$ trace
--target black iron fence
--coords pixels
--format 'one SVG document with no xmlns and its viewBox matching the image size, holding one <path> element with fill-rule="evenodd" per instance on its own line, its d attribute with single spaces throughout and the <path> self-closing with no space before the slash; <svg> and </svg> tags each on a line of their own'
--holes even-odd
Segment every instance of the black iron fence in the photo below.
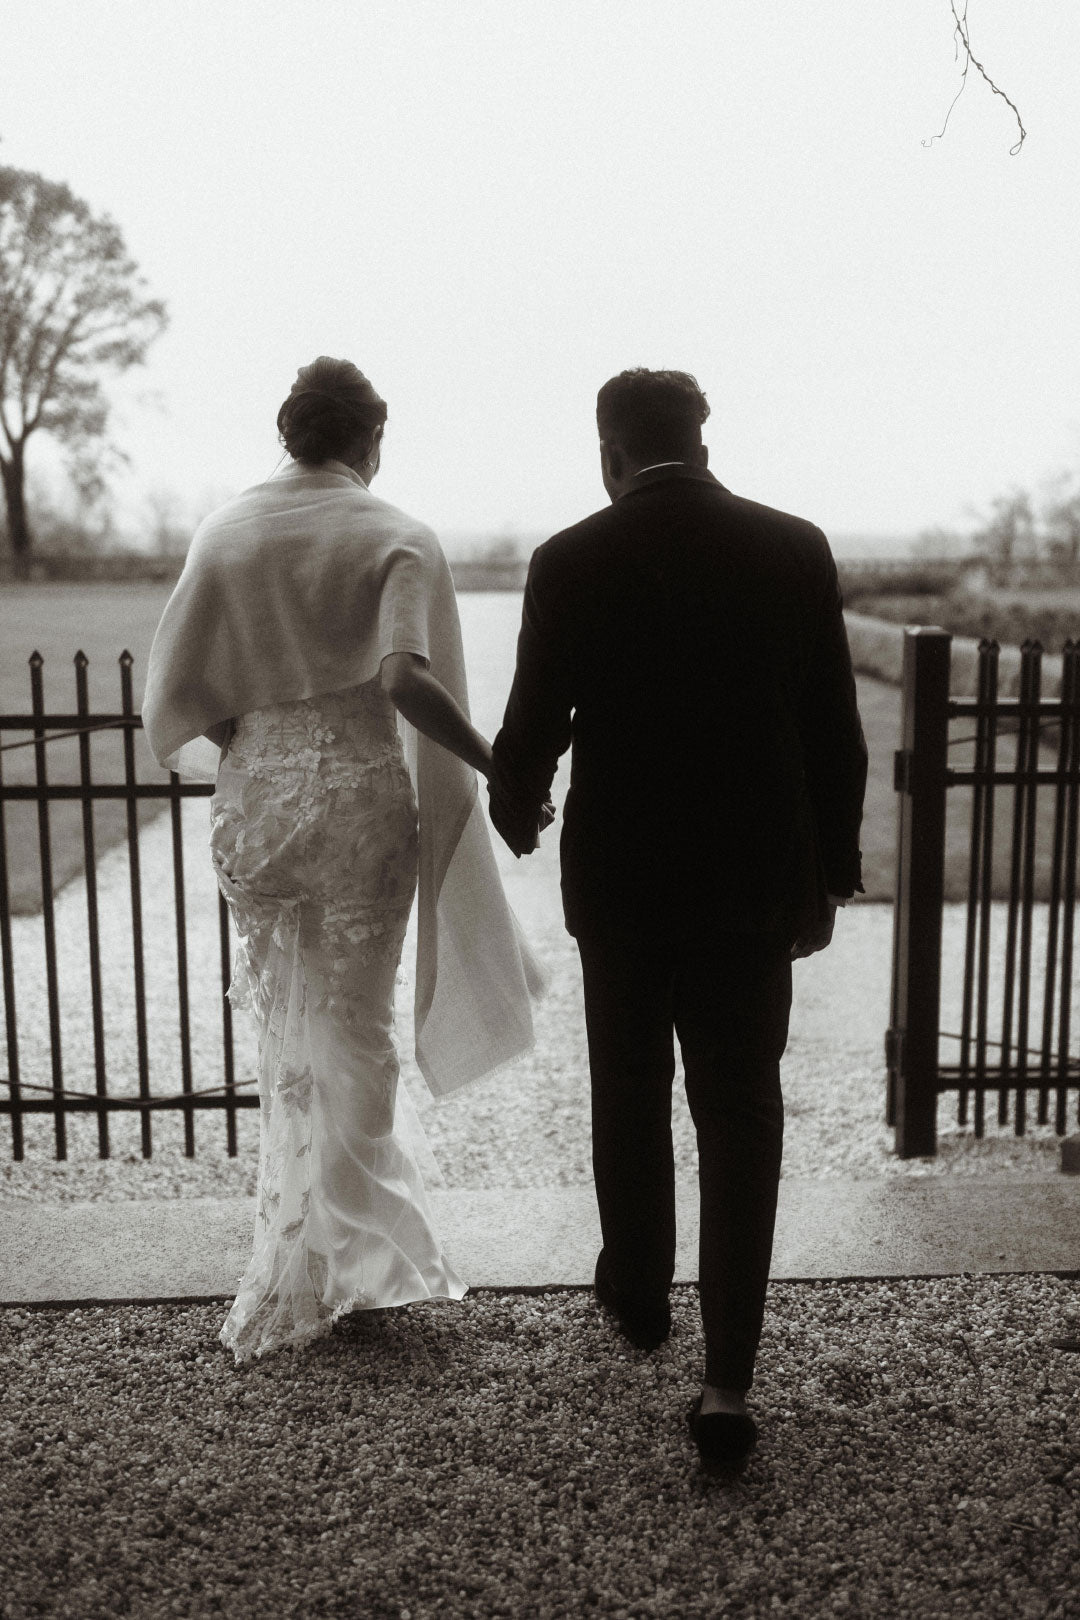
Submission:
<svg viewBox="0 0 1080 1620">
<path fill-rule="evenodd" d="M 249 1081 L 236 1080 L 231 1009 L 227 998 L 232 950 L 228 912 L 223 898 L 217 894 L 217 949 L 220 953 L 221 1016 L 220 1074 L 193 1073 L 189 976 L 188 916 L 181 811 L 185 800 L 210 796 L 211 784 L 184 782 L 174 773 L 159 773 L 156 781 L 138 779 L 135 741 L 142 724 L 133 704 L 132 657 L 126 650 L 119 659 L 120 712 L 92 712 L 88 695 L 88 659 L 80 652 L 75 655 L 75 709 L 68 712 L 45 712 L 42 656 L 35 652 L 30 660 L 30 714 L 0 714 L 0 966 L 2 970 L 7 1075 L 0 1097 L 0 1114 L 9 1115 L 13 1157 L 24 1157 L 24 1117 L 51 1113 L 56 1158 L 66 1158 L 69 1114 L 96 1114 L 98 1155 L 110 1155 L 110 1116 L 135 1110 L 140 1116 L 140 1147 L 144 1158 L 152 1155 L 152 1114 L 163 1109 L 182 1111 L 185 1155 L 195 1154 L 195 1112 L 208 1109 L 224 1110 L 227 1153 L 237 1153 L 236 1110 L 259 1104 Z M 175 924 L 176 1047 L 165 1067 L 172 1087 L 156 1094 L 151 1088 L 144 942 L 144 880 L 140 862 L 139 807 L 146 801 L 166 801 L 171 820 L 171 858 Z M 65 1082 L 61 976 L 55 916 L 52 805 L 74 800 L 81 809 L 81 862 L 85 878 L 86 956 L 89 978 L 89 1042 L 92 1046 L 93 1089 L 71 1089 Z M 102 936 L 94 810 L 105 800 L 124 804 L 130 922 L 131 1000 L 124 1011 L 134 1012 L 135 1084 L 111 1088 L 102 967 Z M 41 895 L 41 945 L 48 1030 L 49 1084 L 35 1065 L 35 1079 L 24 1078 L 20 1065 L 19 972 L 30 965 L 14 949 L 13 932 L 27 921 L 12 914 L 6 807 L 21 802 L 34 806 Z M 106 736 L 122 739 L 121 779 L 95 779 L 93 742 Z M 50 779 L 50 751 L 63 742 L 78 745 L 77 782 Z M 33 769 L 14 772 L 23 780 L 7 780 L 3 763 L 32 755 Z M 214 882 L 207 869 L 202 882 Z"/>
<path fill-rule="evenodd" d="M 1043 695 L 1041 647 L 1024 644 L 1018 695 L 999 694 L 997 644 L 981 644 L 976 696 L 956 699 L 949 692 L 951 636 L 924 629 L 905 633 L 902 746 L 895 760 L 900 803 L 891 1013 L 887 1039 L 887 1117 L 902 1157 L 935 1152 L 938 1096 L 956 1091 L 959 1122 L 984 1133 L 988 1096 L 1000 1122 L 1023 1134 L 1030 1112 L 1065 1133 L 1070 1090 L 1080 1090 L 1080 1029 L 1075 968 L 1080 804 L 1080 644 L 1066 643 L 1057 695 Z M 3 982 L 6 1079 L 0 1090 L 0 1114 L 9 1116 L 13 1157 L 23 1158 L 25 1118 L 50 1115 L 56 1158 L 67 1157 L 69 1115 L 96 1115 L 98 1154 L 109 1157 L 111 1116 L 138 1113 L 140 1152 L 152 1155 L 152 1115 L 163 1110 L 182 1114 L 184 1153 L 194 1155 L 198 1111 L 223 1111 L 227 1152 L 237 1153 L 237 1110 L 258 1107 L 253 1078 L 237 1079 L 228 988 L 232 954 L 229 915 L 206 861 L 198 875 L 204 923 L 212 905 L 214 941 L 203 926 L 198 947 L 220 995 L 220 1036 L 212 1061 L 193 1061 L 188 915 L 182 813 L 186 799 L 207 799 L 213 788 L 152 769 L 153 780 L 140 779 L 135 752 L 142 721 L 134 706 L 131 655 L 119 658 L 120 711 L 91 711 L 86 656 L 75 656 L 75 708 L 66 712 L 46 711 L 41 657 L 30 659 L 30 712 L 0 715 L 0 970 Z M 168 973 L 175 1040 L 150 1063 L 139 814 L 149 800 L 168 808 L 175 948 Z M 76 806 L 85 906 L 86 1032 L 80 1035 L 84 1085 L 71 1085 L 63 1035 L 62 953 L 58 951 L 51 811 L 64 800 Z M 117 1084 L 109 1055 L 118 1037 L 106 1014 L 95 816 L 110 804 L 122 805 L 129 973 L 120 1022 L 134 1033 L 134 1063 Z M 12 914 L 7 807 L 29 812 L 40 887 L 40 928 L 35 922 L 34 963 L 14 948 L 13 934 L 28 921 Z M 21 1067 L 20 975 L 43 981 L 31 1080 Z M 964 902 L 954 912 L 942 1000 L 947 861 L 965 873 Z M 78 753 L 66 780 L 57 780 L 49 759 L 65 749 Z M 108 772 L 95 767 L 95 743 L 113 754 Z M 168 878 L 159 867 L 151 877 L 156 898 Z M 116 910 L 115 869 L 109 905 Z"/>
<path fill-rule="evenodd" d="M 896 756 L 895 784 L 900 800 L 890 1028 L 886 1037 L 887 1123 L 895 1127 L 897 1152 L 904 1157 L 935 1153 L 938 1096 L 956 1091 L 958 1121 L 984 1134 L 988 1096 L 996 1107 L 997 1121 L 1023 1135 L 1033 1106 L 1038 1123 L 1066 1132 L 1070 1090 L 1080 1089 L 1080 1026 L 1074 965 L 1080 797 L 1080 643 L 1066 642 L 1057 694 L 1043 693 L 1043 650 L 1036 641 L 1023 644 L 1017 696 L 998 693 L 998 644 L 980 643 L 975 697 L 950 697 L 950 635 L 938 629 L 918 629 L 905 632 L 901 748 Z M 948 920 L 952 928 L 943 957 L 947 867 L 951 861 L 966 873 L 964 902 Z"/>
</svg>

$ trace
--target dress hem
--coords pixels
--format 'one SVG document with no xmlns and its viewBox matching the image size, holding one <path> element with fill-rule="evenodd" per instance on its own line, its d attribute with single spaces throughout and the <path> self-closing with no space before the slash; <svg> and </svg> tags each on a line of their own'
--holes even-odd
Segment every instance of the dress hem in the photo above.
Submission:
<svg viewBox="0 0 1080 1620">
<path fill-rule="evenodd" d="M 243 1354 L 237 1348 L 238 1334 L 228 1329 L 227 1323 L 219 1332 L 219 1343 L 234 1354 L 234 1364 L 238 1366 L 284 1349 L 297 1349 L 319 1338 L 328 1337 L 336 1323 L 345 1316 L 360 1311 L 388 1310 L 430 1301 L 460 1302 L 469 1291 L 469 1285 L 461 1284 L 461 1293 L 442 1291 L 430 1292 L 395 1301 L 391 1303 L 370 1302 L 364 1294 L 354 1295 L 334 1308 L 328 1316 L 298 1329 L 286 1338 L 261 1345 Z"/>
</svg>

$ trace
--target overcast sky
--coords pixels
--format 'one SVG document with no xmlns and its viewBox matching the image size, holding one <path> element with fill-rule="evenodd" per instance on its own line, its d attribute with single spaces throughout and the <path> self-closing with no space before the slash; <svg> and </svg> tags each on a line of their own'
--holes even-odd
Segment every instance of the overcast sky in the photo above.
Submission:
<svg viewBox="0 0 1080 1620">
<path fill-rule="evenodd" d="M 553 531 L 603 504 L 595 444 L 595 390 L 612 373 L 633 363 L 689 369 L 714 407 L 705 431 L 715 472 L 736 491 L 812 518 L 832 533 L 911 534 L 930 525 L 963 523 L 966 507 L 1080 461 L 1076 62 L 1080 59 L 1080 9 L 1073 0 L 968 0 L 973 50 L 1020 108 L 1029 136 L 1018 157 L 1013 114 L 973 73 L 944 138 L 928 146 L 959 83 L 948 0 L 856 5 L 836 0 L 368 0 L 65 0 L 4 0 L 0 82 L 0 162 L 42 171 L 114 216 L 172 325 L 119 397 L 116 434 L 134 461 L 121 489 L 130 514 L 144 489 L 171 488 L 192 508 L 266 477 L 279 457 L 273 420 L 298 366 L 323 352 L 355 359 L 390 403 L 379 493 L 444 531 Z"/>
</svg>

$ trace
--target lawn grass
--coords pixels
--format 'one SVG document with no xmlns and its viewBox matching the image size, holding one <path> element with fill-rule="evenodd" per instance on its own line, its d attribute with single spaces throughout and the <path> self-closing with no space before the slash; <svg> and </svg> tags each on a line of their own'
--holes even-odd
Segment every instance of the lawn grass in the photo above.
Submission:
<svg viewBox="0 0 1080 1620">
<path fill-rule="evenodd" d="M 42 655 L 45 704 L 47 712 L 73 712 L 76 706 L 73 657 L 81 649 L 89 659 L 88 682 L 91 711 L 116 713 L 121 707 L 119 656 L 126 649 L 133 653 L 133 695 L 136 712 L 140 709 L 147 662 L 154 631 L 171 590 L 170 584 L 108 583 L 0 585 L 0 713 L 28 714 L 31 706 L 29 659 L 35 650 Z M 36 805 L 10 802 L 4 808 L 12 911 L 19 915 L 41 910 L 42 899 Z M 60 887 L 84 869 L 81 809 L 77 803 L 54 803 L 49 807 L 54 888 Z M 126 837 L 126 806 L 122 800 L 97 801 L 94 811 L 95 848 L 98 855 Z M 91 738 L 91 759 L 95 781 L 123 780 L 121 733 L 104 733 Z M 78 744 L 74 738 L 48 744 L 48 777 L 56 783 L 79 780 Z M 35 781 L 35 749 L 23 746 L 0 754 L 4 780 L 13 784 Z M 136 773 L 139 780 L 164 780 L 140 732 L 135 734 Z M 138 807 L 140 822 L 162 812 L 160 803 L 143 800 Z M 0 739 L 5 744 L 25 742 L 25 734 L 5 730 Z"/>
<path fill-rule="evenodd" d="M 848 603 L 852 611 L 905 624 L 939 625 L 957 636 L 996 638 L 1001 646 L 1020 646 L 1025 639 L 1040 639 L 1046 652 L 1059 653 L 1066 639 L 1080 637 L 1080 587 L 1038 591 L 1000 590 L 971 595 L 958 590 L 944 596 L 862 595 Z M 898 745 L 899 690 L 886 688 L 894 697 L 889 716 L 874 714 L 875 696 L 860 678 L 860 699 L 871 757 L 863 840 L 867 895 L 892 898 L 897 804 L 891 783 L 892 750 Z M 947 798 L 945 899 L 962 901 L 967 896 L 972 835 L 972 788 L 951 788 Z M 1008 898 L 1015 793 L 1012 788 L 999 788 L 995 795 L 992 892 L 995 899 Z M 1044 788 L 1038 794 L 1033 890 L 1038 901 L 1049 899 L 1054 804 L 1052 790 Z M 958 769 L 972 767 L 974 748 L 962 742 L 972 734 L 974 721 L 955 721 L 951 733 L 950 764 Z M 1012 768 L 1016 758 L 1016 734 L 998 734 L 998 768 Z M 1039 751 L 1041 767 L 1053 770 L 1057 763 L 1057 739 Z M 1049 681 L 1044 689 L 1050 696 L 1057 690 Z"/>
<path fill-rule="evenodd" d="M 46 707 L 67 712 L 75 707 L 73 657 L 80 647 L 89 659 L 90 707 L 113 712 L 120 708 L 118 656 L 125 647 L 133 653 L 134 702 L 139 709 L 152 635 L 171 588 L 168 584 L 53 584 L 5 585 L 0 592 L 0 712 L 28 713 L 30 696 L 27 660 L 35 649 L 43 653 Z M 893 896 L 897 799 L 892 784 L 892 760 L 899 738 L 900 695 L 898 689 L 866 676 L 858 677 L 859 700 L 871 759 L 862 836 L 865 898 L 887 902 Z M 509 593 L 494 599 L 500 628 L 494 661 L 483 662 L 490 641 L 478 632 L 472 599 L 463 601 L 466 651 L 477 719 L 493 729 L 509 686 L 520 598 Z M 27 913 L 41 909 L 41 890 L 36 809 L 32 804 L 6 805 L 8 859 L 14 912 Z M 951 794 L 947 836 L 946 893 L 957 900 L 966 892 L 971 791 L 959 788 Z M 53 804 L 51 808 L 54 879 L 58 887 L 83 869 L 81 814 L 76 804 Z M 99 853 L 125 838 L 125 808 L 122 802 L 98 801 L 95 810 L 95 844 Z M 118 778 L 123 768 L 118 737 L 106 733 L 91 744 L 96 778 Z M 49 745 L 49 772 L 54 781 L 78 780 L 78 747 L 73 739 Z M 997 893 L 1003 892 L 1012 794 L 998 794 L 996 844 L 998 852 Z M 34 750 L 29 747 L 0 755 L 6 781 L 33 781 Z M 137 769 L 140 780 L 162 779 L 143 739 L 137 735 Z M 1047 849 L 1051 807 L 1048 794 L 1042 796 L 1038 850 Z M 142 820 L 161 811 L 154 802 L 139 806 Z M 3 742 L 20 740 L 17 733 L 4 733 Z"/>
</svg>

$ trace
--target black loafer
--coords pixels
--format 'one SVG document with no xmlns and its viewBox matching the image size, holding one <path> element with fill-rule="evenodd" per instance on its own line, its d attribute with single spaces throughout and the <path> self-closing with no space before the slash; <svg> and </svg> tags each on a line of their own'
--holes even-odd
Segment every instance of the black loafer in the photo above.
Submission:
<svg viewBox="0 0 1080 1620">
<path fill-rule="evenodd" d="M 597 1259 L 594 1277 L 594 1290 L 599 1303 L 615 1316 L 623 1335 L 637 1348 L 651 1352 L 669 1337 L 671 1329 L 671 1314 L 669 1306 L 654 1308 L 629 1305 L 619 1297 L 611 1284 L 603 1267 L 603 1250 Z"/>
<path fill-rule="evenodd" d="M 687 1414 L 688 1423 L 699 1452 L 703 1467 L 710 1473 L 740 1473 L 744 1468 L 758 1440 L 758 1429 L 754 1420 L 747 1415 L 720 1413 L 700 1414 L 702 1401 L 700 1395 Z"/>
</svg>

